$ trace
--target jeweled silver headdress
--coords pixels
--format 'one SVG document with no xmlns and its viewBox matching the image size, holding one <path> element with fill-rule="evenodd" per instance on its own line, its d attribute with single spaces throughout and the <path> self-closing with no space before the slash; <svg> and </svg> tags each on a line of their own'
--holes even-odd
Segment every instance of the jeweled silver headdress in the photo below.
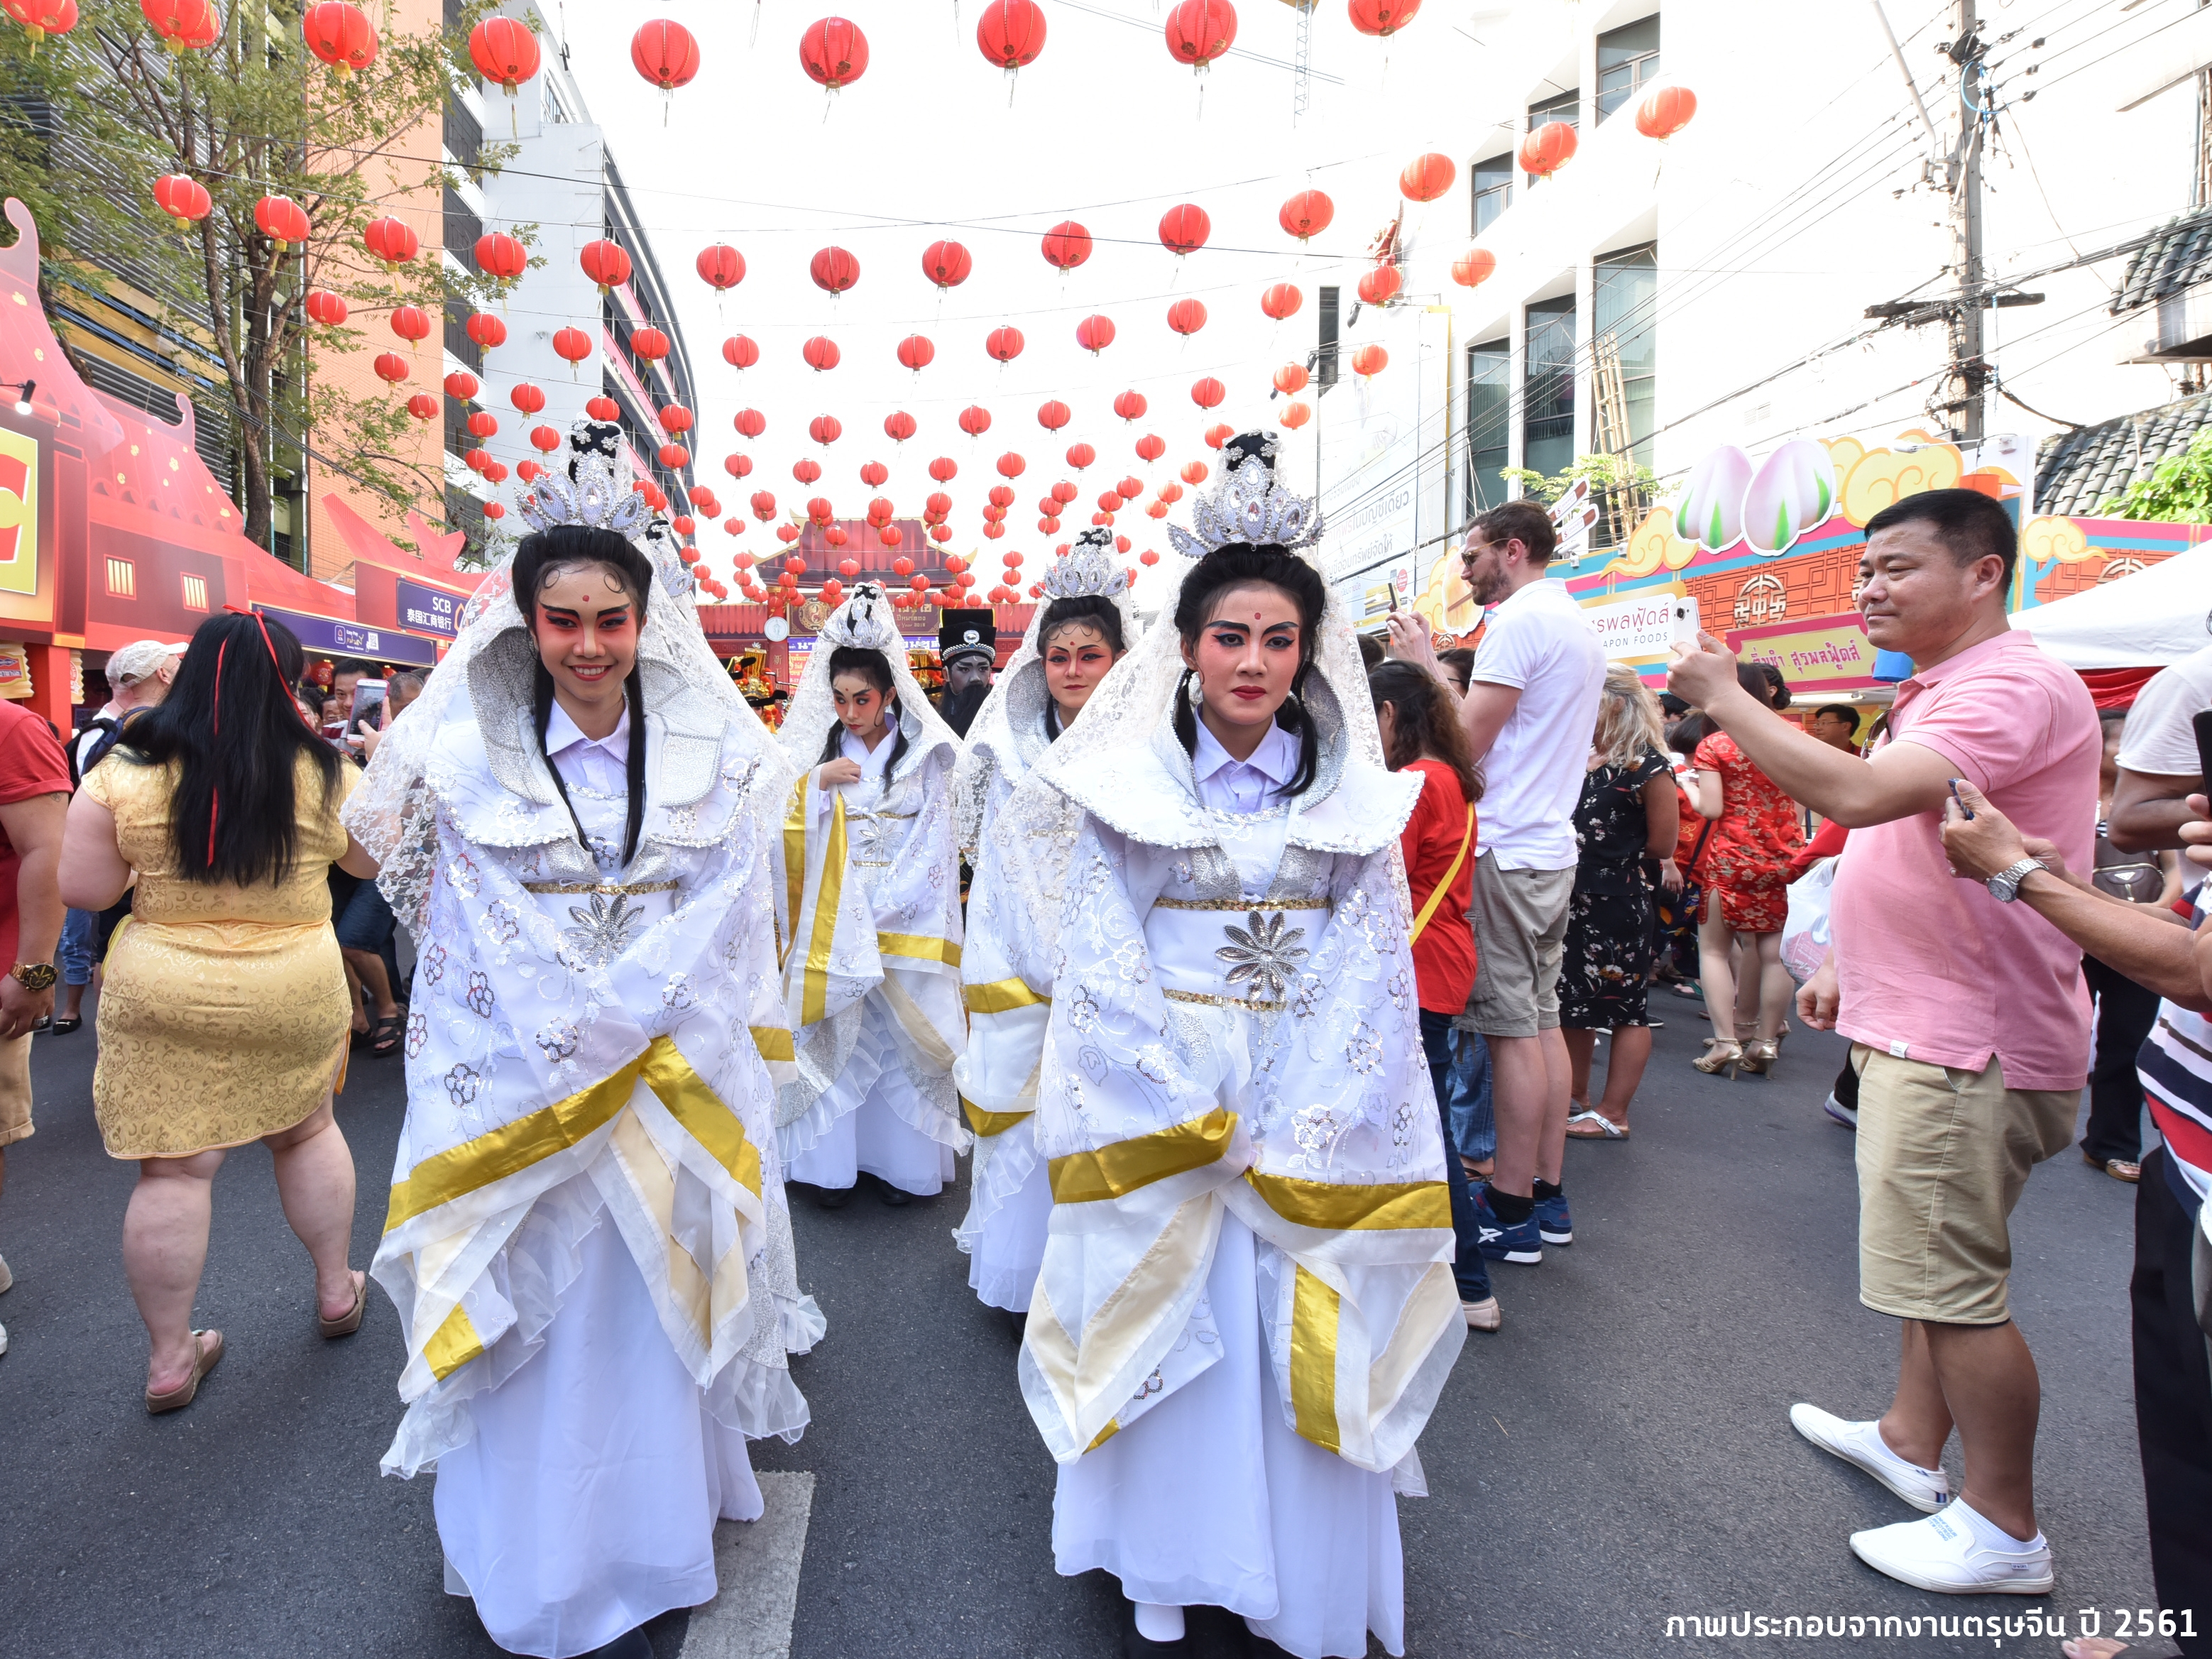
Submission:
<svg viewBox="0 0 2212 1659">
<path fill-rule="evenodd" d="M 1094 527 L 1082 532 L 1066 553 L 1046 569 L 1041 582 L 1047 600 L 1084 597 L 1117 597 L 1129 586 L 1127 568 L 1118 562 L 1111 531 Z"/>
<path fill-rule="evenodd" d="M 690 570 L 679 556 L 672 529 L 636 488 L 623 453 L 620 427 L 583 417 L 572 423 L 568 441 L 571 455 L 565 477 L 556 471 L 545 471 L 524 490 L 515 504 L 519 515 L 535 531 L 568 524 L 609 530 L 632 541 L 653 562 L 663 586 L 677 599 L 690 596 L 696 585 Z"/>
<path fill-rule="evenodd" d="M 1291 550 L 1317 542 L 1323 530 L 1317 503 L 1296 495 L 1275 481 L 1274 465 L 1279 441 L 1274 432 L 1254 432 L 1235 437 L 1223 445 L 1220 476 L 1214 486 L 1193 501 L 1191 532 L 1170 525 L 1168 535 L 1177 551 L 1196 559 L 1224 545 L 1279 546 Z"/>
<path fill-rule="evenodd" d="M 903 662 L 906 647 L 886 595 L 879 584 L 860 581 L 851 589 L 846 601 L 823 623 L 817 636 L 821 643 L 831 647 L 871 647 Z"/>
</svg>

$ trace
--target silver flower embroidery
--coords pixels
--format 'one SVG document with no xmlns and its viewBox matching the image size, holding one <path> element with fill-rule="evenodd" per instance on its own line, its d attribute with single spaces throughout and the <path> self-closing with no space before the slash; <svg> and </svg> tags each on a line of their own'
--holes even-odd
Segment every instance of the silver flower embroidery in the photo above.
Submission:
<svg viewBox="0 0 2212 1659">
<path fill-rule="evenodd" d="M 405 1051 L 408 1058 L 411 1059 L 419 1056 L 427 1041 L 427 1017 L 422 1012 L 410 1012 L 405 1030 Z"/>
<path fill-rule="evenodd" d="M 457 854 L 448 867 L 447 875 L 451 884 L 464 896 L 473 897 L 478 893 L 480 887 L 480 875 L 474 862 L 465 852 Z"/>
<path fill-rule="evenodd" d="M 542 1026 L 535 1035 L 534 1041 L 549 1060 L 556 1063 L 568 1059 L 575 1053 L 580 1039 L 580 1031 L 572 1021 L 556 1020 Z"/>
<path fill-rule="evenodd" d="M 1302 975 L 1291 1006 L 1294 1017 L 1304 1021 L 1313 1018 L 1320 1013 L 1327 994 L 1327 987 L 1316 975 L 1309 973 Z"/>
<path fill-rule="evenodd" d="M 665 1007 L 678 1012 L 689 1010 L 698 1006 L 695 990 L 685 975 L 681 972 L 671 975 L 660 995 Z"/>
<path fill-rule="evenodd" d="M 457 1064 L 444 1075 L 443 1080 L 448 1094 L 456 1106 L 465 1106 L 473 1103 L 481 1090 L 482 1076 L 473 1068 L 463 1064 Z"/>
<path fill-rule="evenodd" d="M 1087 988 L 1082 988 L 1067 1004 L 1067 1017 L 1072 1028 L 1079 1032 L 1087 1033 L 1095 1028 L 1100 1017 L 1100 1006 Z"/>
<path fill-rule="evenodd" d="M 501 944 L 513 942 L 519 937 L 520 927 L 520 914 L 515 906 L 507 900 L 498 900 L 486 908 L 484 928 L 495 941 Z"/>
<path fill-rule="evenodd" d="M 1231 943 L 1216 950 L 1215 958 L 1229 965 L 1225 978 L 1231 987 L 1244 985 L 1261 1000 L 1281 1001 L 1290 983 L 1310 952 L 1297 942 L 1304 937 L 1304 928 L 1287 928 L 1283 913 L 1249 912 L 1246 928 L 1226 924 L 1223 931 Z"/>
<path fill-rule="evenodd" d="M 629 945 L 644 922 L 643 912 L 629 908 L 629 895 L 616 894 L 611 906 L 605 894 L 593 893 L 589 908 L 571 907 L 569 914 L 578 926 L 563 930 L 560 937 L 565 955 L 579 966 L 599 967 L 620 955 Z"/>
<path fill-rule="evenodd" d="M 1291 1116 L 1292 1136 L 1309 1168 L 1326 1169 L 1332 1161 L 1340 1143 L 1354 1126 L 1354 1121 L 1341 1115 L 1329 1105 L 1319 1104 L 1302 1109 Z"/>
<path fill-rule="evenodd" d="M 489 1018 L 494 1005 L 494 998 L 489 981 L 481 971 L 472 971 L 468 977 L 464 1000 L 470 1010 L 482 1018 Z"/>
<path fill-rule="evenodd" d="M 1375 1071 L 1382 1062 L 1383 1056 L 1379 1033 L 1364 1021 L 1357 1021 L 1347 1042 L 1346 1052 L 1347 1062 L 1354 1072 L 1364 1075 Z"/>
<path fill-rule="evenodd" d="M 1154 1395 L 1164 1392 L 1164 1382 L 1160 1370 L 1156 1367 L 1139 1386 L 1131 1403 L 1140 1401 Z"/>
</svg>

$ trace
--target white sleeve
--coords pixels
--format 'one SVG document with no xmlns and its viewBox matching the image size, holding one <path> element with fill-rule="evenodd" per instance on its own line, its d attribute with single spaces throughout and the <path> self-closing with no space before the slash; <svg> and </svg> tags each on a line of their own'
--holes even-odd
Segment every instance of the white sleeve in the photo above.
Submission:
<svg viewBox="0 0 2212 1659">
<path fill-rule="evenodd" d="M 1494 615 L 1477 650 L 1470 677 L 1473 682 L 1502 684 L 1524 690 L 1537 670 L 1543 641 L 1541 629 L 1532 617 L 1500 614 Z"/>
<path fill-rule="evenodd" d="M 2199 681 L 2207 665 L 2200 665 L 2201 653 L 2154 674 L 2141 690 L 2130 713 L 2118 764 L 2125 769 L 2144 775 L 2194 776 L 2200 769 L 2191 719 L 2196 713 L 2212 707 L 2212 698 Z"/>
</svg>

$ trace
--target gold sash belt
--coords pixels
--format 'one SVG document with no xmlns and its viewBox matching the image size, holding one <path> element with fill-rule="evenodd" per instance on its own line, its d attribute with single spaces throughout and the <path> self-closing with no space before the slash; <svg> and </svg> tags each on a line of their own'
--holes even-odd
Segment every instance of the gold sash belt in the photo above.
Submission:
<svg viewBox="0 0 2212 1659">
<path fill-rule="evenodd" d="M 1231 997 L 1224 995 L 1163 988 L 1163 995 L 1169 1000 L 1210 1006 L 1238 1008 L 1261 1012 L 1278 1012 L 1286 1006 L 1285 1002 Z"/>
<path fill-rule="evenodd" d="M 1255 912 L 1268 913 L 1297 910 L 1327 910 L 1333 902 L 1326 897 L 1276 900 L 1220 899 L 1189 900 L 1160 897 L 1153 901 L 1154 908 L 1181 910 L 1244 913 Z"/>
</svg>

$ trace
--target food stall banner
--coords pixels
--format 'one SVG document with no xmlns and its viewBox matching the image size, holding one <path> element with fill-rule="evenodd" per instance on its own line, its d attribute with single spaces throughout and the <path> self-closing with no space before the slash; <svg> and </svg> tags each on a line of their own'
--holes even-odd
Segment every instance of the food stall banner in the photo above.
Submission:
<svg viewBox="0 0 2212 1659">
<path fill-rule="evenodd" d="M 1871 690 L 1896 678 L 1878 673 L 1877 653 L 1868 638 L 1860 614 L 1855 611 L 1728 631 L 1727 645 L 1746 663 L 1771 665 L 1791 687 L 1794 701 L 1803 702 L 1808 696 Z"/>
</svg>

